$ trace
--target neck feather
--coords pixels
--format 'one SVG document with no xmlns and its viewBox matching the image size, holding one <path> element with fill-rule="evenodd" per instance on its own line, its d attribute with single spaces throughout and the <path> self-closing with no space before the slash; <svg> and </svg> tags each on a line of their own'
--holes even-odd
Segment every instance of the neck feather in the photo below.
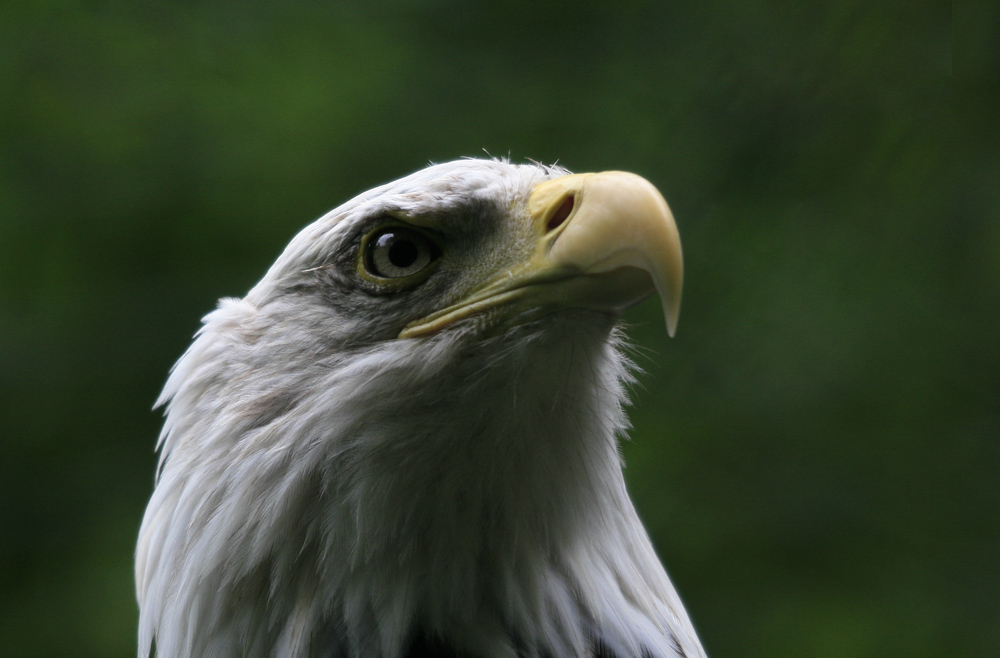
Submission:
<svg viewBox="0 0 1000 658">
<path fill-rule="evenodd" d="M 610 325 L 591 321 L 586 330 L 569 317 L 564 330 L 550 326 L 543 332 L 526 329 L 482 342 L 454 336 L 427 341 L 394 341 L 346 355 L 290 363 L 284 372 L 262 369 L 230 333 L 210 324 L 177 366 L 164 394 L 171 400 L 164 432 L 162 470 L 141 531 L 137 563 L 141 615 L 140 646 L 149 647 L 155 635 L 158 656 L 204 655 L 235 656 L 401 656 L 416 628 L 479 656 L 584 656 L 597 640 L 620 656 L 702 655 L 686 616 L 636 516 L 624 486 L 617 442 L 627 423 L 623 409 L 628 369 Z"/>
</svg>

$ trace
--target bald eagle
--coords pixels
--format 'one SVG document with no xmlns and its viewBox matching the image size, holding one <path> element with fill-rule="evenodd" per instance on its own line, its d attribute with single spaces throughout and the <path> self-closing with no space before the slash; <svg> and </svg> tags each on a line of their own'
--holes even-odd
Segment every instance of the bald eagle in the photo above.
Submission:
<svg viewBox="0 0 1000 658">
<path fill-rule="evenodd" d="M 640 176 L 619 172 L 573 175 L 561 168 L 481 159 L 436 165 L 359 195 L 302 230 L 246 298 L 222 300 L 174 367 L 157 405 L 166 405 L 157 482 L 141 526 L 136 559 L 140 655 L 162 658 L 577 658 L 698 658 L 704 651 L 626 493 L 617 444 L 628 426 L 623 409 L 631 370 L 618 324 L 621 311 L 657 291 L 672 335 L 678 314 L 682 274 L 680 243 L 672 215 L 658 190 Z"/>
</svg>

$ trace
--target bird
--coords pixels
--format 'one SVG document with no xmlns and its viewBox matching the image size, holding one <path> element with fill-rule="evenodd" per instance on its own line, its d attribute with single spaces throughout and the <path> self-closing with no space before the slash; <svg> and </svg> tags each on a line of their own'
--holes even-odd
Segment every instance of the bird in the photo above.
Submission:
<svg viewBox="0 0 1000 658">
<path fill-rule="evenodd" d="M 671 210 L 657 188 L 643 177 L 622 171 L 575 174 L 560 166 L 503 159 L 465 159 L 436 164 L 360 194 L 302 229 L 244 298 L 222 298 L 172 369 L 156 406 L 165 408 L 156 480 L 139 532 L 135 568 L 139 613 L 138 656 L 166 658 L 705 658 L 702 644 L 627 494 L 619 448 L 629 429 L 626 406 L 637 373 L 621 320 L 623 311 L 655 293 L 660 298 L 669 334 L 675 333 L 684 273 L 680 240 Z"/>
</svg>

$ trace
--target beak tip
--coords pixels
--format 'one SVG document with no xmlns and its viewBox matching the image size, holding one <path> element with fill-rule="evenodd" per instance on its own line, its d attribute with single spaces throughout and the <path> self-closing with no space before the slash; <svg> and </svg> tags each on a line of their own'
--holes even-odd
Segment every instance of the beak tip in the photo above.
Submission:
<svg viewBox="0 0 1000 658">
<path fill-rule="evenodd" d="M 679 316 L 679 304 L 670 304 L 664 299 L 662 303 L 667 332 L 670 338 L 675 338 L 677 327 Z"/>
</svg>

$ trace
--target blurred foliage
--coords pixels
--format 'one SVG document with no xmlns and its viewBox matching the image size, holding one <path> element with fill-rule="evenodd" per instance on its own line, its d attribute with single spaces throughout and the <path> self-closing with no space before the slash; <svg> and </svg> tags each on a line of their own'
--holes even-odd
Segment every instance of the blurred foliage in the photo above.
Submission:
<svg viewBox="0 0 1000 658">
<path fill-rule="evenodd" d="M 1000 463 L 1000 240 L 996 122 L 1000 10 L 943 3 L 783 2 L 416 2 L 91 2 L 11 0 L 0 6 L 0 510 L 0 654 L 7 656 L 131 656 L 136 618 L 131 570 L 134 539 L 153 478 L 159 414 L 149 411 L 169 368 L 217 297 L 245 293 L 299 228 L 351 195 L 435 161 L 489 154 L 559 162 L 574 170 L 630 169 L 655 181 L 673 205 L 685 243 L 688 282 L 679 336 L 668 342 L 653 303 L 629 315 L 644 376 L 635 392 L 633 440 L 624 446 L 633 496 L 713 658 L 986 656 L 1000 646 L 998 467 Z"/>
</svg>

